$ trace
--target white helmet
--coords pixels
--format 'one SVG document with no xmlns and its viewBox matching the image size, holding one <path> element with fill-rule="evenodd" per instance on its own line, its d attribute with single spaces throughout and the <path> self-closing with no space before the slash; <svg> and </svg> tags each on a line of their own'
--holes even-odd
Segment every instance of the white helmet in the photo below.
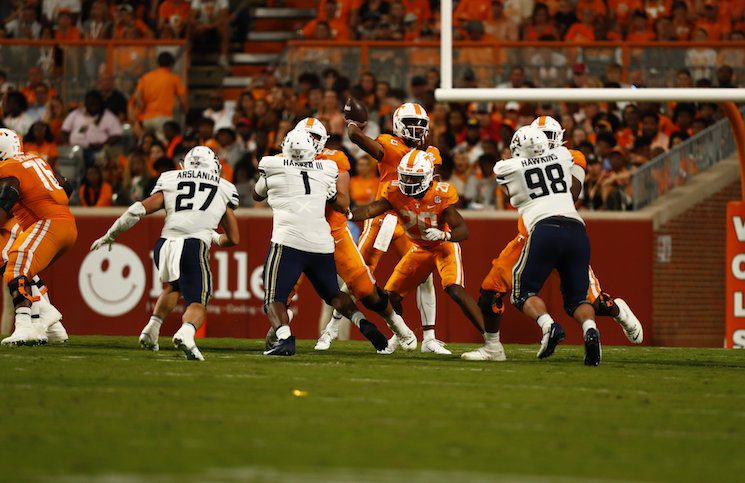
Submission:
<svg viewBox="0 0 745 483">
<path fill-rule="evenodd" d="M 217 175 L 220 175 L 222 167 L 216 154 L 208 146 L 196 146 L 189 151 L 185 156 L 182 165 L 184 169 L 202 170 L 210 172 Z"/>
<path fill-rule="evenodd" d="M 312 161 L 316 155 L 316 148 L 313 141 L 313 138 L 309 132 L 303 129 L 293 129 L 287 133 L 282 143 L 282 153 L 284 157 L 293 161 L 304 162 Z"/>
<path fill-rule="evenodd" d="M 424 151 L 413 149 L 406 154 L 400 162 L 397 169 L 399 188 L 402 193 L 409 196 L 416 196 L 426 191 L 431 184 L 433 179 L 434 167 L 429 155 Z"/>
<path fill-rule="evenodd" d="M 414 103 L 404 103 L 395 110 L 393 116 L 393 130 L 395 135 L 399 137 L 412 142 L 419 146 L 424 144 L 428 135 L 430 120 L 426 111 L 421 105 Z"/>
<path fill-rule="evenodd" d="M 326 129 L 322 122 L 316 118 L 310 117 L 302 120 L 296 124 L 295 129 L 301 129 L 311 134 L 316 151 L 316 155 L 320 154 L 324 147 L 329 137 Z"/>
<path fill-rule="evenodd" d="M 560 123 L 550 116 L 540 116 L 534 120 L 531 124 L 532 127 L 539 129 L 545 134 L 549 142 L 549 146 L 551 149 L 559 147 L 563 145 L 563 136 L 565 132 Z"/>
<path fill-rule="evenodd" d="M 0 162 L 14 157 L 22 153 L 23 151 L 22 141 L 16 132 L 10 129 L 4 128 L 0 128 Z"/>
<path fill-rule="evenodd" d="M 540 129 L 530 126 L 523 126 L 516 131 L 513 136 L 510 144 L 510 148 L 513 157 L 535 157 L 544 154 L 549 148 L 549 142 L 547 137 Z"/>
</svg>

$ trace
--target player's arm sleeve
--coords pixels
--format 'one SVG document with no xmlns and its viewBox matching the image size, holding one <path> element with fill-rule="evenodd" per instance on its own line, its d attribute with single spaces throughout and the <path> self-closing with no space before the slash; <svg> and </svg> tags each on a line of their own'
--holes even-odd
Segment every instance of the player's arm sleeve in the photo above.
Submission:
<svg viewBox="0 0 745 483">
<path fill-rule="evenodd" d="M 267 176 L 265 163 L 261 162 L 260 161 L 258 169 L 259 173 L 259 178 L 254 187 L 253 199 L 258 202 L 264 201 L 267 197 L 268 193 L 267 179 L 266 181 Z"/>
<path fill-rule="evenodd" d="M 509 173 L 506 163 L 500 161 L 496 163 L 493 170 L 496 177 L 497 183 L 504 185 L 507 183 L 507 178 L 506 178 Z"/>
<path fill-rule="evenodd" d="M 579 151 L 575 150 L 570 151 L 573 159 L 573 163 L 570 169 L 572 176 L 578 180 L 582 184 L 584 183 L 587 167 L 586 159 L 583 153 Z"/>
<path fill-rule="evenodd" d="M 223 180 L 220 184 L 222 188 L 222 192 L 225 198 L 227 207 L 231 209 L 236 209 L 239 205 L 240 200 L 239 195 L 237 189 L 233 184 Z"/>
<path fill-rule="evenodd" d="M 142 202 L 136 202 L 127 209 L 114 223 L 106 233 L 105 238 L 112 241 L 116 239 L 120 235 L 134 226 L 141 218 L 147 214 L 146 208 Z"/>
</svg>

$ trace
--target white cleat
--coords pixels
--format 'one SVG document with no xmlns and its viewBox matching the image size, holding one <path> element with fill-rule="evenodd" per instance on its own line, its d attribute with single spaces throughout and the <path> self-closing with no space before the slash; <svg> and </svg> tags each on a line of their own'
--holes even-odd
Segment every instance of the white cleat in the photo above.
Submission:
<svg viewBox="0 0 745 483">
<path fill-rule="evenodd" d="M 405 351 L 413 351 L 416 349 L 418 342 L 416 336 L 413 331 L 409 330 L 408 332 L 401 337 L 394 335 L 388 340 L 388 353 L 393 353 L 396 349 L 401 348 Z"/>
<path fill-rule="evenodd" d="M 444 343 L 433 338 L 431 339 L 426 339 L 422 341 L 421 348 L 421 353 L 434 353 L 440 355 L 452 355 L 452 352 L 444 347 L 445 345 Z"/>
<path fill-rule="evenodd" d="M 472 351 L 466 352 L 461 355 L 462 360 L 475 361 L 506 361 L 506 355 L 503 347 L 501 343 L 498 343 L 490 346 L 485 345 Z"/>
<path fill-rule="evenodd" d="M 325 351 L 329 349 L 333 340 L 334 340 L 338 337 L 338 333 L 333 333 L 327 329 L 322 333 L 317 341 L 316 345 L 314 347 L 315 350 L 320 351 Z M 382 353 L 384 351 L 378 351 Z"/>
<path fill-rule="evenodd" d="M 153 351 L 159 351 L 159 346 L 158 342 L 160 325 L 156 322 L 149 322 L 142 331 L 139 337 L 139 344 L 142 349 Z"/>
<path fill-rule="evenodd" d="M 628 340 L 635 344 L 641 344 L 643 341 L 643 329 L 642 325 L 628 305 L 623 299 L 617 298 L 613 300 L 619 308 L 620 312 L 618 317 L 614 317 L 614 320 L 621 325 Z"/>
<path fill-rule="evenodd" d="M 16 323 L 15 330 L 11 335 L 0 342 L 3 346 L 16 347 L 25 345 L 29 346 L 46 344 L 48 340 L 47 338 L 46 331 L 41 322 L 32 323 Z"/>
<path fill-rule="evenodd" d="M 187 360 L 192 360 L 203 361 L 205 360 L 201 353 L 197 347 L 193 337 L 179 329 L 172 339 L 175 347 L 183 351 Z"/>
<path fill-rule="evenodd" d="M 67 332 L 61 321 L 58 321 L 50 325 L 49 325 L 46 332 L 48 341 L 49 344 L 60 345 L 64 344 L 68 341 L 69 337 Z"/>
</svg>

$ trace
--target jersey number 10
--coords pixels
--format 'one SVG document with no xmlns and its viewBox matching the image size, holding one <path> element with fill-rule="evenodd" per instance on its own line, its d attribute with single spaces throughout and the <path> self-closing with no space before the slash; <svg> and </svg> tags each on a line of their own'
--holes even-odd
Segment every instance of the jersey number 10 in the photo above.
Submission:
<svg viewBox="0 0 745 483">
<path fill-rule="evenodd" d="M 524 175 L 527 186 L 531 191 L 530 198 L 534 199 L 548 195 L 551 193 L 558 194 L 567 192 L 567 184 L 564 178 L 564 170 L 560 164 L 549 164 L 545 168 L 537 167 L 525 171 Z"/>
<path fill-rule="evenodd" d="M 194 206 L 193 199 L 197 190 L 197 186 L 195 182 L 187 181 L 178 182 L 177 189 L 179 193 L 176 198 L 175 211 L 193 210 Z M 215 185 L 207 183 L 201 183 L 198 185 L 198 191 L 201 192 L 208 191 L 208 195 L 203 203 L 199 208 L 200 211 L 207 211 L 217 192 L 218 187 Z M 185 189 L 185 193 L 181 191 Z"/>
</svg>

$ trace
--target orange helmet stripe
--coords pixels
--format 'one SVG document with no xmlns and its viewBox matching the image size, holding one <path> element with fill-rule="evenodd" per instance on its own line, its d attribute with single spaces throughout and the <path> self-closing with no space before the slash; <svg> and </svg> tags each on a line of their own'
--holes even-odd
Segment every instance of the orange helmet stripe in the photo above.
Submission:
<svg viewBox="0 0 745 483">
<path fill-rule="evenodd" d="M 546 125 L 546 116 L 541 116 L 539 117 L 538 126 L 541 127 L 545 127 Z"/>
<path fill-rule="evenodd" d="M 415 164 L 416 158 L 416 156 L 415 151 L 413 151 L 409 154 L 409 158 L 407 166 L 408 169 L 413 169 Z"/>
<path fill-rule="evenodd" d="M 314 125 L 316 119 L 312 117 L 310 118 L 308 118 L 306 125 L 309 129 L 310 128 Z"/>
<path fill-rule="evenodd" d="M 422 113 L 422 109 L 420 105 L 415 103 L 413 105 L 415 112 L 417 115 L 421 115 Z"/>
</svg>

